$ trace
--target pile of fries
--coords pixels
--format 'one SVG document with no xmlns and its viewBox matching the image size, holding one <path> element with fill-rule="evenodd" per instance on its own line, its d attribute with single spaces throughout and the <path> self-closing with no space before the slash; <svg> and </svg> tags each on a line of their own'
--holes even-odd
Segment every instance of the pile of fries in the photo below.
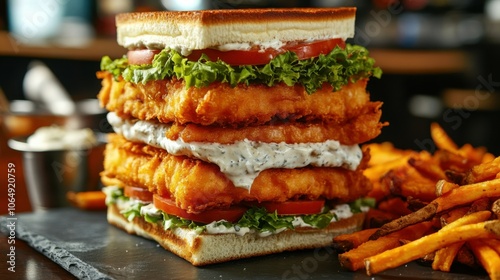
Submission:
<svg viewBox="0 0 500 280">
<path fill-rule="evenodd" d="M 419 260 L 431 263 L 434 270 L 450 271 L 452 265 L 456 263 L 473 267 L 482 266 L 486 271 L 491 279 L 500 279 L 500 157 L 495 157 L 482 148 L 475 148 L 468 144 L 459 148 L 438 124 L 431 124 L 431 135 L 436 147 L 435 152 L 397 150 L 389 143 L 365 145 L 371 152 L 370 166 L 365 173 L 374 183 L 374 190 L 369 194 L 377 200 L 377 208 L 368 212 L 364 231 L 338 236 L 333 241 L 334 248 L 338 250 L 340 263 L 345 268 L 354 271 L 365 268 L 368 275 L 374 275 L 388 269 L 394 268 L 415 260 Z"/>
</svg>

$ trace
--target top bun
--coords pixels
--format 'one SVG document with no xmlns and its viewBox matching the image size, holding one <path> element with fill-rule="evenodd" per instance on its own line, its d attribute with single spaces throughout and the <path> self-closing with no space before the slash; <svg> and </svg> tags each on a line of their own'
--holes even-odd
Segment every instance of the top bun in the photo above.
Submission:
<svg viewBox="0 0 500 280">
<path fill-rule="evenodd" d="M 250 46 L 255 45 L 272 47 L 280 43 L 295 41 L 307 41 L 339 38 L 344 39 L 351 38 L 354 34 L 354 26 L 356 7 L 348 8 L 302 8 L 280 9 L 250 9 L 228 10 L 176 11 L 169 11 L 120 14 L 116 16 L 117 34 L 117 40 L 120 45 L 130 49 L 146 48 L 157 49 L 170 48 L 189 54 L 190 50 L 229 46 L 238 46 L 242 48 L 246 45 Z"/>
</svg>

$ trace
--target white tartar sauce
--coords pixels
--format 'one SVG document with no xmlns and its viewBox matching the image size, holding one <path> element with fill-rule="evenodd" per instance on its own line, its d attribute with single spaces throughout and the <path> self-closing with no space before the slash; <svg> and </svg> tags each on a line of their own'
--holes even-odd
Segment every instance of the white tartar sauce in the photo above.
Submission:
<svg viewBox="0 0 500 280">
<path fill-rule="evenodd" d="M 59 126 L 53 125 L 54 126 L 39 127 L 32 135 L 27 138 L 27 144 L 32 148 L 36 149 L 51 150 L 74 149 L 85 149 L 93 147 L 97 144 L 97 139 L 93 131 L 89 128 L 74 130 L 69 130 Z"/>
<path fill-rule="evenodd" d="M 280 50 L 286 43 L 281 41 L 277 39 L 274 40 L 265 42 L 245 43 L 230 43 L 218 46 L 219 47 L 215 48 L 221 51 L 243 50 L 251 50 L 254 46 L 258 46 L 260 50 L 272 49 L 276 50 Z"/>
<path fill-rule="evenodd" d="M 333 140 L 317 143 L 303 143 L 291 144 L 283 142 L 279 143 L 266 143 L 247 140 L 240 141 L 230 144 L 195 142 L 185 142 L 180 138 L 176 140 L 172 140 L 166 137 L 169 125 L 139 120 L 124 120 L 111 111 L 106 117 L 115 131 L 131 141 L 141 142 L 153 146 L 164 149 L 170 154 L 178 156 L 182 155 L 192 157 L 218 165 L 220 169 L 235 186 L 245 188 L 249 190 L 255 178 L 264 170 L 274 168 L 298 168 L 310 165 L 321 167 L 341 167 L 353 170 L 357 168 L 362 158 L 362 152 L 359 145 L 342 145 L 337 141 Z"/>
</svg>

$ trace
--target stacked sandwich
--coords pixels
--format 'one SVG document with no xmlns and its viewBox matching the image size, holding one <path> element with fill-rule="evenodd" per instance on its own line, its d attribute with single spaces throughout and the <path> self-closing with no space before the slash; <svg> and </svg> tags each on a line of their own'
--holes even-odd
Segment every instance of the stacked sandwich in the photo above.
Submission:
<svg viewBox="0 0 500 280">
<path fill-rule="evenodd" d="M 128 232 L 156 240 L 162 246 L 196 265 L 201 265 L 284 251 L 318 247 L 331 244 L 333 236 L 359 229 L 363 221 L 363 209 L 358 202 L 372 187 L 362 173 L 369 154 L 358 145 L 376 137 L 384 125 L 380 122 L 381 102 L 371 102 L 365 86 L 371 76 L 379 77 L 381 73 L 363 47 L 346 44 L 345 40 L 354 34 L 355 8 L 308 9 L 262 9 L 183 12 L 154 12 L 121 14 L 116 17 L 118 43 L 128 49 L 127 55 L 118 59 L 103 58 L 99 75 L 103 86 L 98 96 L 103 106 L 109 110 L 108 120 L 116 133 L 110 135 L 106 150 L 102 180 L 106 187 L 109 222 Z"/>
</svg>

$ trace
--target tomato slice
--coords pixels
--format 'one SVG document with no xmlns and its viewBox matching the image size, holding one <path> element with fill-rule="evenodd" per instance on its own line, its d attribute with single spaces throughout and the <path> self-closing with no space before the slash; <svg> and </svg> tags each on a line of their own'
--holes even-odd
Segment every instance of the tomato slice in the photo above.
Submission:
<svg viewBox="0 0 500 280">
<path fill-rule="evenodd" d="M 153 200 L 153 193 L 152 193 L 147 189 L 139 187 L 127 186 L 124 189 L 124 195 L 128 197 L 137 199 L 146 202 L 152 202 Z"/>
<path fill-rule="evenodd" d="M 303 215 L 316 214 L 321 213 L 324 206 L 325 202 L 324 200 L 296 200 L 298 201 L 274 202 L 263 202 L 257 205 L 264 207 L 268 212 L 272 212 L 276 211 L 278 215 Z"/>
<path fill-rule="evenodd" d="M 301 60 L 319 56 L 321 54 L 325 55 L 331 52 L 334 48 L 338 46 L 343 49 L 345 48 L 345 41 L 341 39 L 331 39 L 329 40 L 319 41 L 315 41 L 307 43 L 295 44 L 290 44 L 284 48 L 287 50 L 296 53 L 299 59 Z"/>
<path fill-rule="evenodd" d="M 231 222 L 235 222 L 239 220 L 243 215 L 248 208 L 236 206 L 226 209 L 215 209 L 207 210 L 198 214 L 190 213 L 183 209 L 176 206 L 175 202 L 168 198 L 166 198 L 156 194 L 153 194 L 153 200 L 154 206 L 168 214 L 174 215 L 179 217 L 197 222 L 208 224 L 214 221 L 225 220 Z"/>
<path fill-rule="evenodd" d="M 272 49 L 262 51 L 257 48 L 255 49 L 247 50 L 243 50 L 221 51 L 214 49 L 194 50 L 187 58 L 192 61 L 197 61 L 201 56 L 203 54 L 207 55 L 211 61 L 216 61 L 219 59 L 231 65 L 260 65 L 269 63 L 269 61 L 280 53 L 279 51 Z"/>
<path fill-rule="evenodd" d="M 127 53 L 128 63 L 131 64 L 138 65 L 147 64 L 151 64 L 153 59 L 155 55 L 159 53 L 161 50 L 140 49 L 136 50 L 129 50 Z"/>
<path fill-rule="evenodd" d="M 204 54 L 208 56 L 211 61 L 216 61 L 219 59 L 231 65 L 237 66 L 240 65 L 260 65 L 269 63 L 269 61 L 278 55 L 287 51 L 291 51 L 297 54 L 299 60 L 301 60 L 319 56 L 321 54 L 327 54 L 332 51 L 335 47 L 345 48 L 345 41 L 341 39 L 330 39 L 326 40 L 309 42 L 295 42 L 287 44 L 278 50 L 274 49 L 268 49 L 262 50 L 259 48 L 254 48 L 250 50 L 239 50 L 223 51 L 212 49 L 194 50 L 188 57 L 189 60 L 196 61 Z M 129 64 L 150 64 L 155 54 L 159 53 L 159 50 L 145 50 L 132 50 L 127 53 Z"/>
</svg>

